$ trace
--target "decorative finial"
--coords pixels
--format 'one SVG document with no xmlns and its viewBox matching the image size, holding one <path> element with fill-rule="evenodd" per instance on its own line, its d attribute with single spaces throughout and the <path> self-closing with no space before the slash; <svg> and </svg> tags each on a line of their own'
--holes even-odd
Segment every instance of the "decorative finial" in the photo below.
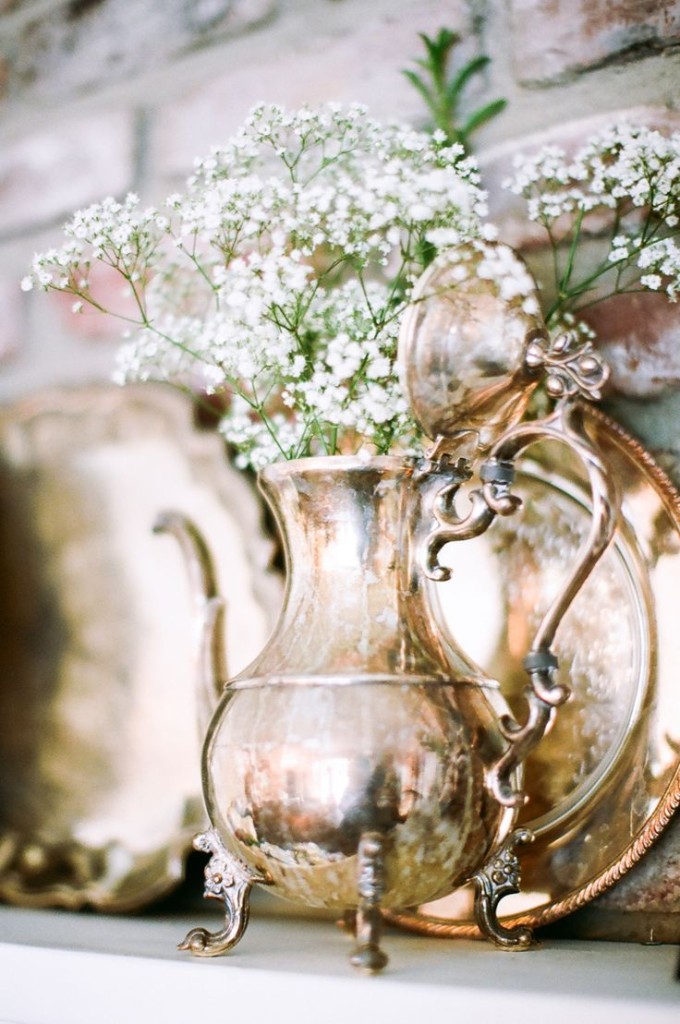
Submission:
<svg viewBox="0 0 680 1024">
<path fill-rule="evenodd" d="M 551 337 L 542 332 L 537 332 L 528 345 L 525 358 L 526 365 L 533 371 L 542 370 L 546 376 L 546 390 L 551 397 L 558 400 L 579 395 L 591 400 L 601 399 L 601 390 L 609 376 L 609 367 L 594 349 L 591 341 L 574 329 L 570 329 Z"/>
</svg>

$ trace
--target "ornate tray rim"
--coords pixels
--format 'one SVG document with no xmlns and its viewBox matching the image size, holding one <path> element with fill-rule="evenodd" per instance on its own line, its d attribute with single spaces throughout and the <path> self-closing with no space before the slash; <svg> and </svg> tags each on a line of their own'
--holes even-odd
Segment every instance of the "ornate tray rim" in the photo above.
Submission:
<svg viewBox="0 0 680 1024">
<path fill-rule="evenodd" d="M 536 927 L 549 924 L 573 912 L 604 893 L 630 871 L 650 849 L 663 832 L 680 806 L 680 755 L 676 761 L 666 789 L 643 826 L 624 849 L 619 857 L 582 885 L 561 898 L 546 903 L 533 909 L 505 915 L 500 914 L 503 924 L 508 926 L 525 925 Z M 664 471 L 645 448 L 619 424 L 598 408 L 588 404 L 586 408 L 586 422 L 590 420 L 610 438 L 639 469 L 639 475 L 654 487 L 679 534 L 680 530 L 680 494 Z M 382 915 L 390 923 L 415 933 L 444 938 L 481 938 L 481 933 L 473 920 L 455 920 L 415 911 L 384 910 Z"/>
</svg>

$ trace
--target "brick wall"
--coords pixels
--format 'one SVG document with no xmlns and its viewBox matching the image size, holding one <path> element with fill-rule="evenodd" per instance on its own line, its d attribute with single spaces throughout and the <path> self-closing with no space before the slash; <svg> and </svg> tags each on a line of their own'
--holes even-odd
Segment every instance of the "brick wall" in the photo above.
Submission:
<svg viewBox="0 0 680 1024">
<path fill-rule="evenodd" d="M 55 296 L 21 295 L 16 287 L 33 252 L 59 239 L 59 227 L 70 211 L 107 194 L 121 194 L 132 188 L 154 202 L 183 181 L 194 157 L 230 134 L 253 103 L 262 98 L 292 105 L 329 99 L 365 101 L 379 117 L 397 115 L 414 122 L 423 116 L 419 98 L 399 72 L 419 50 L 417 31 L 434 32 L 444 24 L 462 33 L 467 56 L 483 50 L 493 58 L 488 71 L 470 90 L 470 104 L 501 95 L 508 99 L 507 110 L 479 133 L 476 150 L 485 167 L 494 211 L 511 241 L 526 243 L 523 230 L 499 196 L 498 184 L 516 148 L 550 139 L 578 141 L 596 121 L 635 104 L 647 122 L 676 123 L 675 96 L 679 80 L 680 2 L 661 3 L 650 0 L 446 0 L 371 0 L 112 0 L 1 0 L 0 5 L 0 367 L 0 399 L 45 383 L 108 375 L 117 328 L 86 315 L 74 319 Z M 612 332 L 611 354 L 619 393 L 643 400 L 653 392 L 675 416 L 680 360 L 669 341 L 676 320 L 665 310 L 670 326 L 638 335 L 636 325 L 647 321 L 647 311 L 632 307 L 624 332 Z M 645 409 L 640 421 L 653 442 L 654 428 Z M 648 366 L 640 366 L 640 343 Z"/>
<path fill-rule="evenodd" d="M 153 202 L 182 181 L 194 157 L 228 136 L 254 102 L 261 99 L 293 105 L 330 99 L 367 102 L 377 116 L 397 116 L 416 122 L 423 115 L 418 97 L 399 72 L 419 50 L 417 31 L 432 33 L 445 24 L 463 34 L 466 55 L 485 51 L 493 61 L 469 95 L 470 104 L 504 95 L 508 109 L 478 134 L 477 151 L 487 176 L 493 210 L 509 240 L 521 245 L 531 241 L 497 186 L 516 150 L 551 140 L 573 144 L 616 112 L 634 107 L 646 122 L 680 127 L 677 98 L 680 81 L 680 0 L 370 0 L 101 0 L 0 0 L 0 400 L 6 401 L 40 386 L 107 378 L 116 341 L 115 330 L 95 316 L 73 318 L 59 297 L 22 293 L 18 286 L 32 254 L 59 240 L 59 226 L 70 211 L 104 195 L 134 189 Z M 675 341 L 679 325 L 677 309 L 650 299 L 619 306 L 603 324 L 617 388 L 610 407 L 658 454 L 680 482 L 680 348 Z"/>
</svg>

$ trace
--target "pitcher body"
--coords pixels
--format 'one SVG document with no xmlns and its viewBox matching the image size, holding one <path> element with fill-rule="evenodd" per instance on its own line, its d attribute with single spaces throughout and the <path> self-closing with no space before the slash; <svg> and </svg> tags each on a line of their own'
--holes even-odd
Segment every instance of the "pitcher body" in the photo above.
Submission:
<svg viewBox="0 0 680 1024">
<path fill-rule="evenodd" d="M 515 815 L 489 795 L 485 774 L 506 748 L 497 721 L 507 710 L 498 688 L 448 638 L 439 614 L 436 589 L 422 569 L 423 542 L 430 524 L 424 509 L 447 480 L 426 461 L 387 457 L 363 461 L 355 458 L 311 459 L 273 465 L 263 472 L 260 484 L 277 518 L 285 546 L 288 575 L 283 611 L 272 639 L 257 660 L 230 682 L 209 731 L 204 754 L 204 779 L 211 823 L 228 849 L 285 898 L 309 905 L 344 910 L 358 906 L 358 854 L 363 836 L 371 834 L 381 846 L 382 906 L 405 907 L 433 899 L 461 885 L 508 833 Z"/>
</svg>

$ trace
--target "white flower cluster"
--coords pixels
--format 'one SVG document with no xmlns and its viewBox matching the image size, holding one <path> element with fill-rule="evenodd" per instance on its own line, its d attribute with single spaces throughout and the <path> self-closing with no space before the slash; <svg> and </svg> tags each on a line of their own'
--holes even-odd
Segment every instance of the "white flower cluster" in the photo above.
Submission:
<svg viewBox="0 0 680 1024">
<path fill-rule="evenodd" d="M 232 402 L 223 423 L 224 434 L 247 462 L 258 467 L 276 458 L 365 449 L 379 453 L 413 444 L 414 430 L 394 371 L 398 322 L 417 277 L 438 251 L 478 235 L 485 204 L 474 165 L 439 135 L 431 137 L 402 126 L 379 124 L 360 105 L 288 112 L 279 107 L 259 105 L 233 139 L 198 163 L 184 193 L 169 197 L 164 211 L 140 210 L 134 194 L 120 204 L 110 199 L 77 214 L 66 228 L 66 246 L 37 256 L 25 285 L 62 290 L 102 310 L 89 271 L 99 261 L 120 272 L 140 313 L 119 357 L 119 380 L 164 379 L 228 393 Z"/>
<path fill-rule="evenodd" d="M 130 192 L 122 203 L 110 198 L 77 212 L 64 228 L 64 233 L 68 240 L 61 249 L 51 249 L 34 257 L 31 274 L 22 280 L 22 289 L 29 290 L 36 284 L 45 289 L 52 288 L 80 295 L 88 302 L 89 272 L 93 262 L 102 262 L 119 270 L 124 277 L 134 284 L 141 282 L 147 270 L 152 264 L 160 238 L 168 226 L 167 218 L 161 216 L 152 207 L 142 212 L 138 210 L 139 196 Z"/>
<path fill-rule="evenodd" d="M 592 298 L 594 287 L 608 273 L 614 282 L 606 294 L 643 289 L 664 291 L 671 301 L 676 301 L 680 288 L 680 249 L 676 241 L 680 222 L 680 132 L 667 135 L 642 126 L 618 124 L 596 134 L 571 158 L 557 146 L 548 146 L 531 155 L 523 155 L 516 159 L 514 177 L 505 183 L 507 188 L 526 199 L 529 218 L 545 227 L 555 248 L 565 240 L 571 251 L 556 285 L 573 310 L 583 305 L 582 296 Z M 588 224 L 599 235 L 606 224 L 611 230 L 609 250 L 602 266 L 578 281 L 574 265 L 581 233 Z"/>
</svg>

